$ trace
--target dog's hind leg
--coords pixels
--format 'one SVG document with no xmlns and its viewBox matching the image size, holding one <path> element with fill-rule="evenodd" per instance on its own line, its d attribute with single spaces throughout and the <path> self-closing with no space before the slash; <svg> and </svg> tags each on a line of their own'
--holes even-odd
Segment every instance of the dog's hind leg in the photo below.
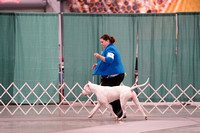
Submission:
<svg viewBox="0 0 200 133">
<path fill-rule="evenodd" d="M 139 101 L 136 94 L 134 93 L 136 92 L 132 92 L 133 94 L 133 101 L 138 108 L 141 112 L 145 118 L 146 121 L 147 119 L 147 117 L 144 111 L 140 105 Z"/>
<path fill-rule="evenodd" d="M 97 102 L 97 104 L 93 109 L 91 112 L 91 113 L 88 117 L 88 118 L 92 118 L 94 114 L 95 114 L 98 109 L 99 107 L 100 109 L 101 103 L 99 102 Z"/>
<path fill-rule="evenodd" d="M 122 116 L 117 120 L 122 120 L 126 114 L 126 106 L 128 99 L 123 98 L 125 99 L 120 99 L 120 102 L 123 113 Z"/>
<path fill-rule="evenodd" d="M 115 118 L 117 120 L 118 120 L 118 116 L 114 113 L 110 104 L 109 103 L 105 103 L 106 108 L 108 108 L 108 109 L 112 114 Z"/>
</svg>

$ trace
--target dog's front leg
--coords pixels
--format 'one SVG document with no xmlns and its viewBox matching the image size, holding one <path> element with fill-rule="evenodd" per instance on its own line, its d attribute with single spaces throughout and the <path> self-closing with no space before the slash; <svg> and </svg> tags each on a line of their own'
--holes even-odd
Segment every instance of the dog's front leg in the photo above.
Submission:
<svg viewBox="0 0 200 133">
<path fill-rule="evenodd" d="M 91 112 L 91 113 L 88 117 L 88 118 L 92 118 L 93 116 L 101 105 L 99 102 L 98 102 L 96 106 L 95 106 Z"/>
<path fill-rule="evenodd" d="M 118 116 L 114 113 L 110 104 L 109 103 L 105 104 L 105 105 L 115 118 L 117 120 L 118 120 Z"/>
</svg>

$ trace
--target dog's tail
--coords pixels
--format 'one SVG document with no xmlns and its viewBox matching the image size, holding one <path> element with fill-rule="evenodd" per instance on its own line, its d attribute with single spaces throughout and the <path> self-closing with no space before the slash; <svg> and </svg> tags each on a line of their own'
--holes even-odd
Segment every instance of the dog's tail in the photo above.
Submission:
<svg viewBox="0 0 200 133">
<path fill-rule="evenodd" d="M 149 77 L 146 82 L 140 85 L 134 85 L 131 87 L 131 91 L 136 88 L 144 86 L 149 82 Z"/>
</svg>

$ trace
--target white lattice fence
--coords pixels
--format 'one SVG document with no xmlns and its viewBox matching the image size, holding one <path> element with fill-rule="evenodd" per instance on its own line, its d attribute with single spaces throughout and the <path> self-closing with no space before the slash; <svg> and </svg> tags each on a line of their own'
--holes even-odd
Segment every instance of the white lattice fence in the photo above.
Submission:
<svg viewBox="0 0 200 133">
<path fill-rule="evenodd" d="M 50 114 L 54 114 L 56 111 L 60 111 L 61 113 L 66 114 L 72 111 L 77 114 L 81 113 L 81 111 L 86 110 L 89 114 L 90 112 L 89 106 L 95 106 L 90 103 L 95 103 L 94 99 L 93 101 L 94 94 L 87 96 L 87 100 L 85 101 L 80 100 L 81 95 L 82 97 L 81 91 L 84 89 L 77 83 L 71 88 L 65 83 L 60 86 L 58 89 L 54 84 L 50 84 L 46 87 L 44 87 L 39 83 L 34 87 L 31 88 L 26 82 L 22 87 L 18 88 L 13 82 L 11 85 L 6 88 L 0 83 L 0 89 L 3 89 L 3 92 L 0 96 L 0 115 L 4 112 L 8 112 L 12 115 L 16 114 L 17 111 L 21 111 L 25 116 L 31 111 L 33 111 L 39 115 L 45 111 L 46 111 Z M 138 88 L 139 92 L 138 97 L 144 97 L 145 101 L 141 102 L 141 106 L 144 108 L 145 112 L 149 114 L 154 111 L 158 111 L 162 114 L 164 114 L 168 111 L 173 111 L 176 115 L 183 111 L 185 111 L 191 115 L 200 109 L 200 103 L 198 98 L 200 97 L 200 90 L 198 90 L 191 85 L 183 90 L 176 84 L 173 88 L 169 89 L 163 84 L 159 87 L 155 89 L 149 84 L 142 88 Z M 138 111 L 138 109 L 134 107 L 132 102 L 129 102 L 127 108 L 131 109 L 134 113 Z M 18 91 L 12 96 L 9 91 L 13 87 Z M 25 95 L 22 93 L 24 87 L 29 88 L 29 93 Z M 19 94 L 23 99 L 20 103 L 17 102 L 16 98 Z M 39 95 L 35 92 L 39 86 L 43 92 Z M 66 101 L 71 94 L 76 100 L 70 101 Z M 44 95 L 48 97 L 48 101 L 45 102 L 41 99 Z M 37 99 L 33 103 L 28 100 L 33 96 Z M 170 102 L 164 99 L 169 96 L 174 100 Z M 150 95 L 145 93 L 147 89 L 151 89 L 152 93 Z M 78 86 L 80 93 L 76 94 L 75 95 L 74 91 Z M 156 95 L 159 100 L 155 102 L 151 99 Z M 55 94 L 49 94 L 50 89 L 56 90 Z M 159 91 L 165 89 L 165 93 L 162 97 Z M 5 102 L 2 98 L 6 96 L 8 97 L 9 101 Z M 68 91 L 66 95 L 62 95 L 62 90 L 64 87 L 64 91 Z M 108 110 L 106 109 L 102 110 L 98 110 L 103 114 Z M 181 101 L 180 98 L 184 96 L 187 100 L 185 101 Z M 192 90 L 192 95 L 188 95 L 187 91 Z M 179 91 L 178 95 L 174 95 L 173 91 Z M 55 99 L 58 99 L 60 97 L 61 100 L 58 104 Z M 40 103 L 40 109 L 38 109 L 38 103 Z M 63 108 L 63 106 L 68 106 L 68 108 Z M 52 103 L 54 106 L 54 108 L 51 107 Z M 187 108 L 189 104 L 190 108 Z M 10 108 L 14 106 L 14 109 Z M 77 111 L 77 106 L 79 107 Z M 26 106 L 26 108 L 22 107 Z"/>
</svg>

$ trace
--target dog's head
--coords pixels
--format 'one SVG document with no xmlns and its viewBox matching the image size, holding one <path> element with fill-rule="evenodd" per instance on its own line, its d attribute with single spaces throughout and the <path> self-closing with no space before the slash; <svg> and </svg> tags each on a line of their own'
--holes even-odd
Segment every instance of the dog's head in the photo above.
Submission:
<svg viewBox="0 0 200 133">
<path fill-rule="evenodd" d="M 86 96 L 92 93 L 91 89 L 90 88 L 90 83 L 92 82 L 88 82 L 84 87 L 83 92 L 82 90 L 82 95 L 85 95 Z"/>
</svg>

